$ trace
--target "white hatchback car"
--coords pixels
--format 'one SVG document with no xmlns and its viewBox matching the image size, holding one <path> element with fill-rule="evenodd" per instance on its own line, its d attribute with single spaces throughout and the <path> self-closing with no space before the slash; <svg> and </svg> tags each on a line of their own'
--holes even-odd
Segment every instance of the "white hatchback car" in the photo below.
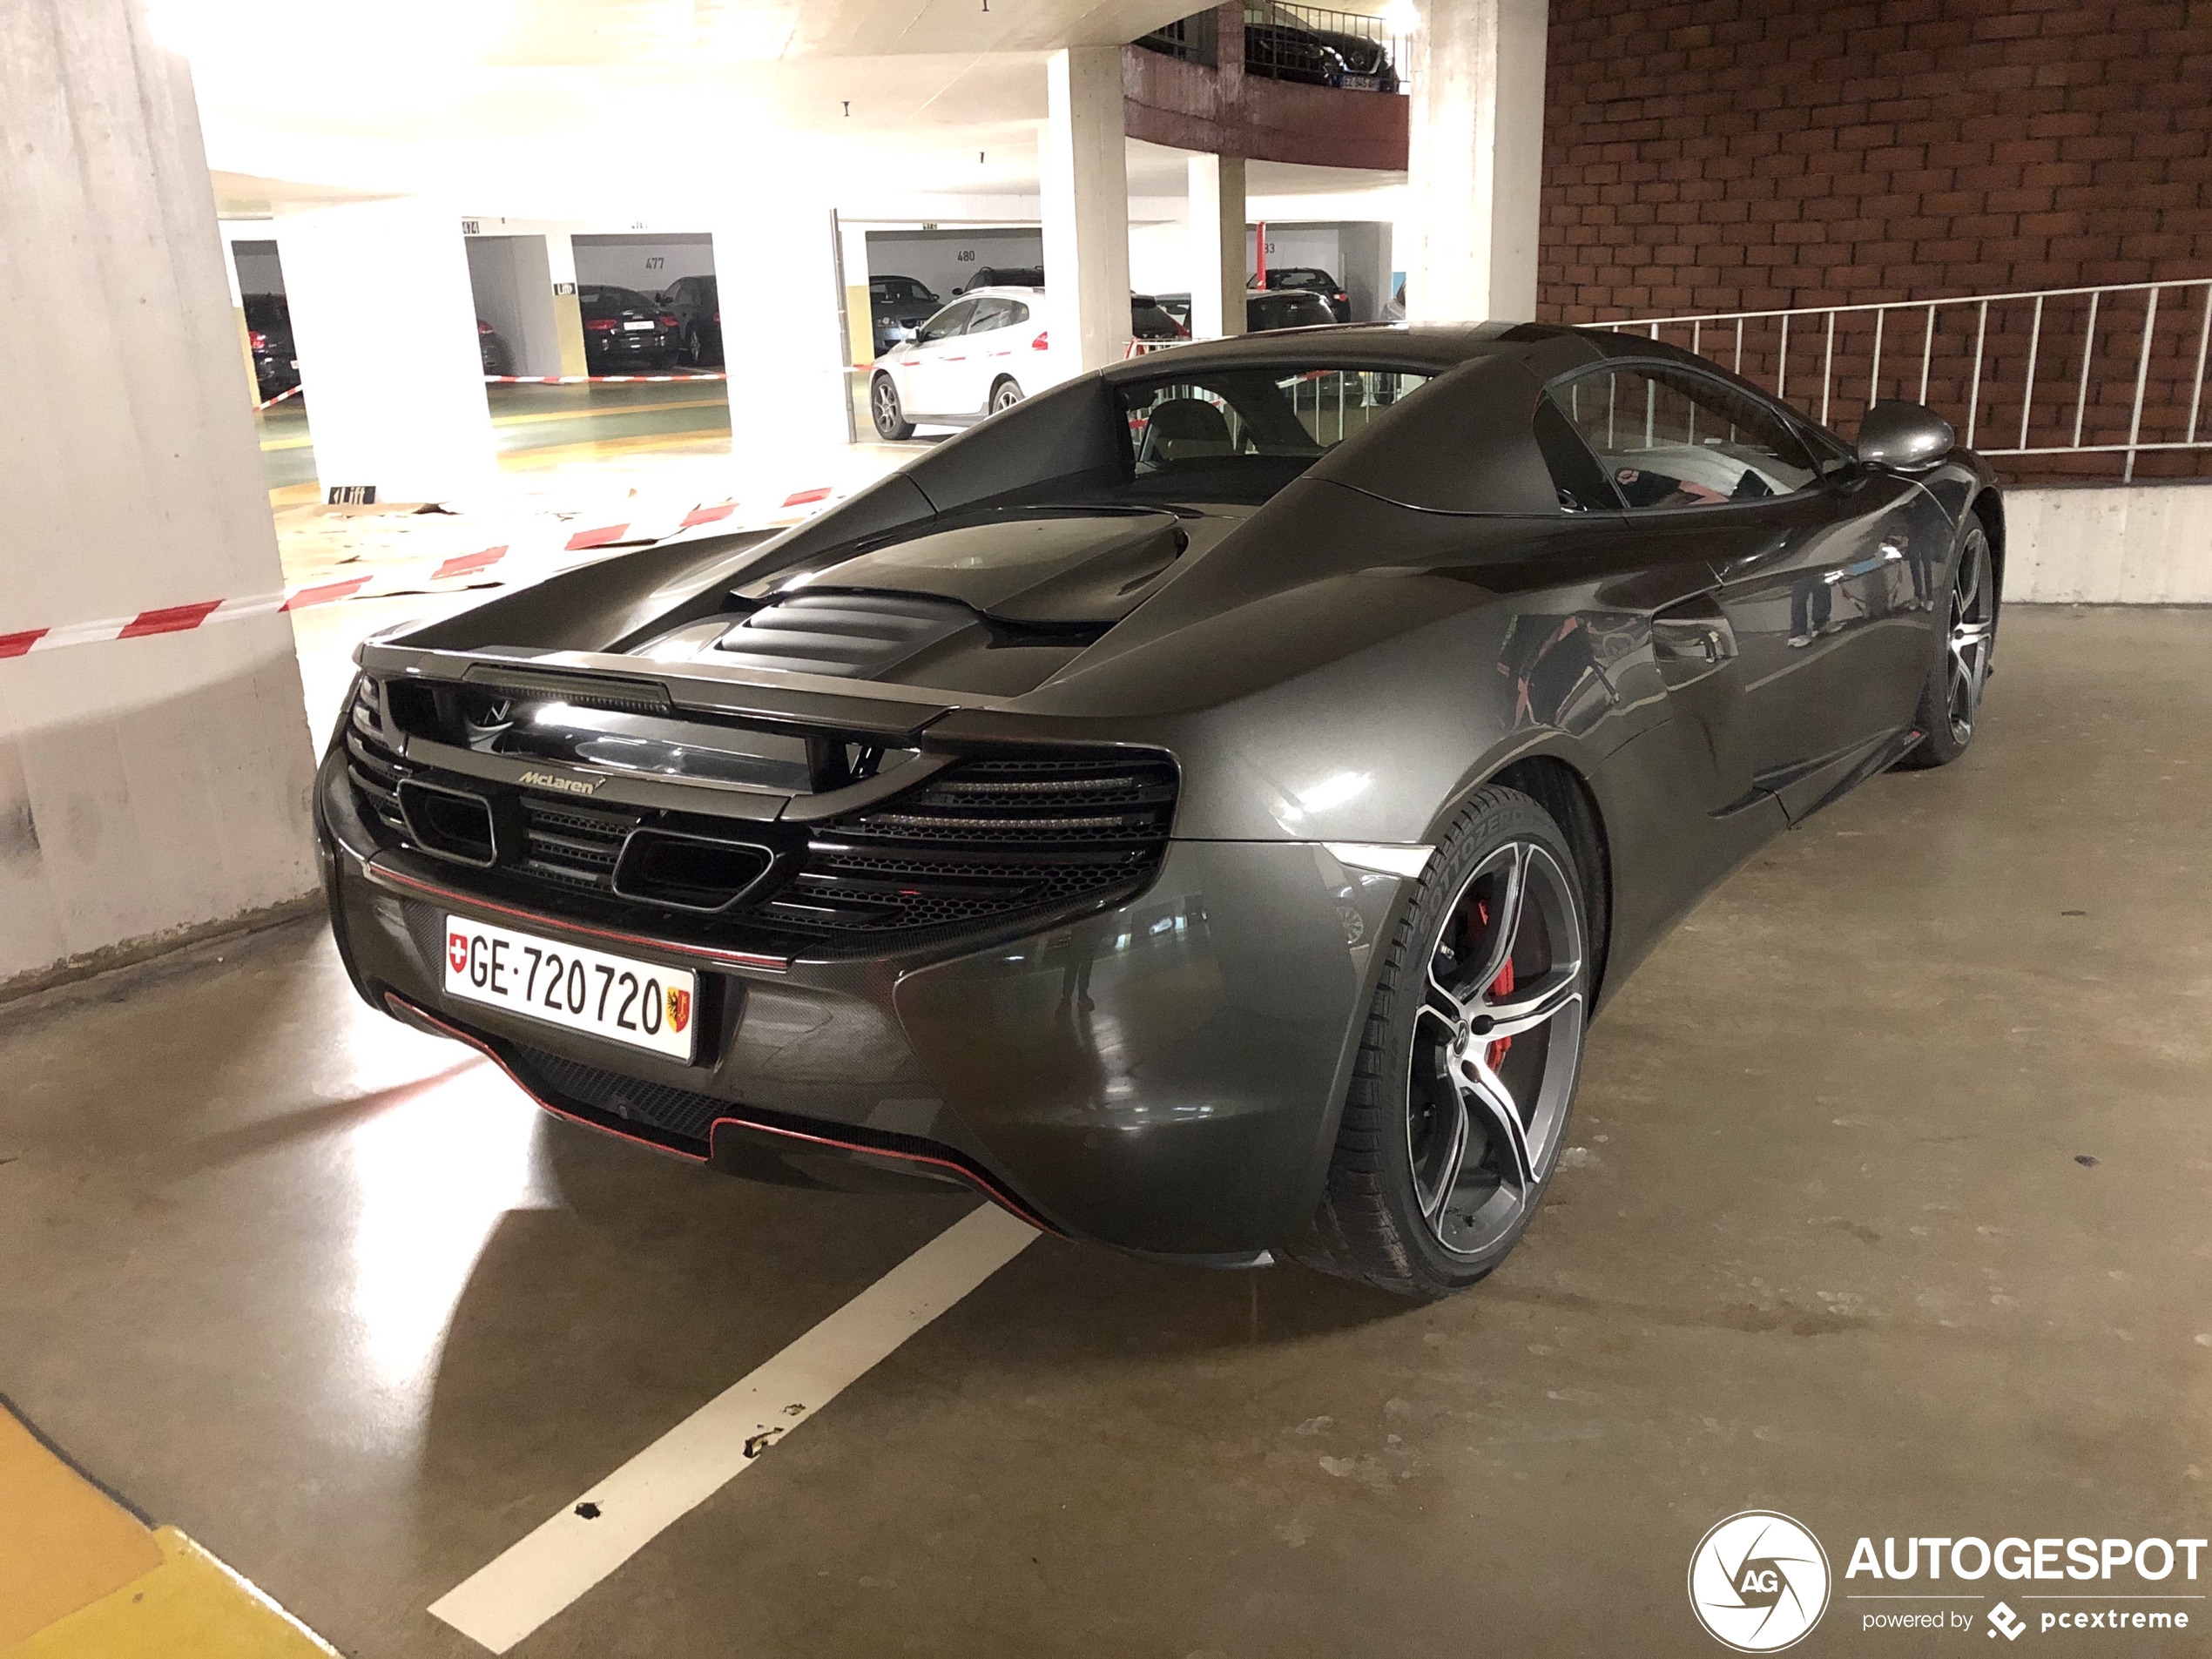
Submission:
<svg viewBox="0 0 2212 1659">
<path fill-rule="evenodd" d="M 886 442 L 910 437 L 917 424 L 959 427 L 971 425 L 1022 400 L 1026 387 L 1040 387 L 1047 381 L 1048 345 L 1041 288 L 992 287 L 965 293 L 921 324 L 912 340 L 896 344 L 877 361 L 870 387 L 870 410 L 875 431 Z"/>
</svg>

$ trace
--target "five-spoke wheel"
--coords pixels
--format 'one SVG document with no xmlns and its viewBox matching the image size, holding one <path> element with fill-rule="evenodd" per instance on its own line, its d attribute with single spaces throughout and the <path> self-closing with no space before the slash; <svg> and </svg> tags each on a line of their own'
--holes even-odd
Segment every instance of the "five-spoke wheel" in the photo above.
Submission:
<svg viewBox="0 0 2212 1659">
<path fill-rule="evenodd" d="M 1997 571 L 1986 531 L 1979 519 L 1971 518 L 1960 538 L 1948 597 L 1946 618 L 1914 720 L 1925 737 L 1899 764 L 1909 769 L 1940 766 L 1958 759 L 1970 745 L 1992 664 L 1999 607 Z"/>
<path fill-rule="evenodd" d="M 1472 1284 L 1492 1270 L 1519 1241 L 1556 1168 L 1577 1078 L 1594 976 L 1586 872 L 1595 860 L 1534 799 L 1515 790 L 1490 785 L 1472 796 L 1423 871 L 1379 975 L 1324 1197 L 1299 1256 L 1312 1264 L 1407 1295 L 1437 1297 Z"/>
</svg>

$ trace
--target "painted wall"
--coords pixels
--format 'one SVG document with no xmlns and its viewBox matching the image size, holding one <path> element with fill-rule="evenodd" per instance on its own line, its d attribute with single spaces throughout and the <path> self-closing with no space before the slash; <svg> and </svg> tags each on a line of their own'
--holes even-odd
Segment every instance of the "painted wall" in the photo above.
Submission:
<svg viewBox="0 0 2212 1659">
<path fill-rule="evenodd" d="M 2212 604 L 2212 483 L 2168 484 L 2006 490 L 2005 497 L 2007 549 L 2004 597 L 2022 602 L 2161 604 Z"/>
<path fill-rule="evenodd" d="M 10 65 L 9 165 L 0 171 L 0 243 L 67 246 L 68 261 L 16 261 L 9 299 L 24 315 L 98 316 L 99 327 L 24 331 L 11 347 L 10 370 L 22 386 L 66 389 L 66 395 L 0 401 L 0 639 L 212 600 L 273 597 L 283 588 L 188 68 L 151 37 L 134 0 L 18 0 L 0 10 L 0 59 Z M 60 962 L 175 937 L 309 894 L 316 878 L 307 810 L 313 762 L 288 617 L 269 610 L 187 631 L 0 654 L 0 988 L 25 982 Z"/>
<path fill-rule="evenodd" d="M 628 287 L 655 294 L 684 276 L 717 274 L 711 232 L 573 236 L 572 240 L 577 281 L 581 284 L 605 284 Z"/>
<path fill-rule="evenodd" d="M 1042 236 L 1040 229 L 1019 228 L 867 233 L 868 275 L 898 274 L 914 278 L 948 300 L 955 289 L 966 287 L 978 269 L 987 266 L 1039 266 L 1043 259 Z"/>
<path fill-rule="evenodd" d="M 239 291 L 243 293 L 264 293 L 282 294 L 285 291 L 281 266 L 275 240 L 233 240 L 230 245 Z"/>
</svg>

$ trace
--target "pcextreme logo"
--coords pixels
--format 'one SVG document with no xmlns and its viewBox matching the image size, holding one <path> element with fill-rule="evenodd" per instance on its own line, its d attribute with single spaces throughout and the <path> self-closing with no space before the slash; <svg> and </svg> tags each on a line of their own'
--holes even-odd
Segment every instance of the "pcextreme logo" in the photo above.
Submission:
<svg viewBox="0 0 2212 1659">
<path fill-rule="evenodd" d="M 1750 1510 L 1727 1518 L 1709 1530 L 1694 1551 L 1689 1575 L 1689 1595 L 1695 1614 L 1709 1633 L 1725 1645 L 1741 1652 L 1770 1653 L 1792 1646 L 1813 1629 L 1828 1606 L 1831 1571 L 1824 1548 L 1810 1530 L 1785 1514 Z"/>
</svg>

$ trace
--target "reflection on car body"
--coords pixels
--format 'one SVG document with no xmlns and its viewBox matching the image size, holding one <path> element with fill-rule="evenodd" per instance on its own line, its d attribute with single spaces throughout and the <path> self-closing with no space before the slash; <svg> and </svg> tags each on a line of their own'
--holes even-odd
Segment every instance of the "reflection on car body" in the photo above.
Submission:
<svg viewBox="0 0 2212 1659">
<path fill-rule="evenodd" d="M 484 1049 L 548 1107 L 675 1155 L 740 1173 L 841 1152 L 873 1170 L 962 1180 L 1037 1225 L 1158 1258 L 1246 1264 L 1280 1252 L 1402 1294 L 1434 1297 L 1476 1282 L 1514 1248 L 1559 1165 L 1589 1021 L 1698 898 L 1769 840 L 1887 767 L 1948 762 L 1973 740 L 1999 619 L 2005 519 L 1989 468 L 1925 409 L 1880 405 L 1853 446 L 1710 363 L 1652 341 L 1555 327 L 1342 327 L 1178 347 L 1043 389 L 796 529 L 716 536 L 588 566 L 375 640 L 318 777 L 314 809 L 337 941 L 361 995 L 395 1016 Z M 497 928 L 695 978 L 692 1047 L 678 1055 L 447 989 L 448 941 Z"/>
</svg>

